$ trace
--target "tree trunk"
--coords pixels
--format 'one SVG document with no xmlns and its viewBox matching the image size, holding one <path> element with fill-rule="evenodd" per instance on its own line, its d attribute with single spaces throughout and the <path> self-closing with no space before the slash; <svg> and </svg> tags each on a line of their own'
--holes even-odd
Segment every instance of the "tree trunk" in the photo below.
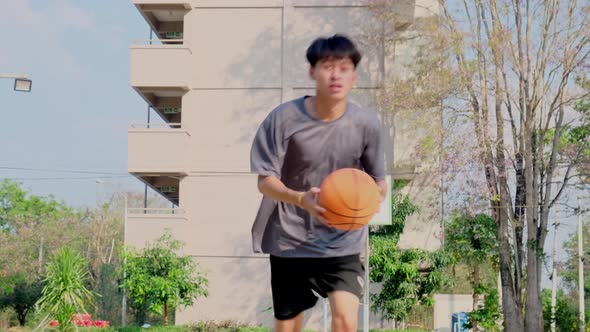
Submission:
<svg viewBox="0 0 590 332">
<path fill-rule="evenodd" d="M 515 156 L 516 174 L 516 182 L 517 182 L 515 198 L 514 211 L 513 215 L 514 219 L 515 247 L 516 247 L 515 254 L 515 282 L 516 300 L 520 307 L 522 305 L 522 276 L 524 256 L 523 237 L 525 217 L 524 218 L 525 213 L 524 208 L 526 205 L 526 180 L 524 176 L 523 163 L 523 154 L 519 152 Z"/>
<path fill-rule="evenodd" d="M 527 244 L 526 289 L 525 324 L 525 331 L 530 332 L 544 332 L 544 327 L 542 313 L 542 305 L 540 295 L 540 269 L 539 262 L 542 256 L 542 250 L 539 243 L 539 238 L 537 222 L 538 222 L 536 214 L 538 210 L 536 206 L 537 201 L 535 198 L 534 184 L 527 184 L 526 194 L 527 202 L 526 214 L 527 224 Z M 525 165 L 525 173 L 529 179 L 533 177 L 533 165 Z M 527 163 L 526 156 L 525 158 L 525 164 Z M 530 162 L 533 162 L 531 157 Z"/>
<path fill-rule="evenodd" d="M 542 306 L 540 296 L 540 285 L 538 260 L 539 256 L 542 252 L 539 247 L 539 242 L 537 221 L 538 203 L 537 197 L 538 193 L 538 188 L 536 176 L 538 169 L 535 165 L 536 160 L 535 155 L 536 146 L 535 123 L 535 112 L 530 107 L 527 108 L 525 124 L 525 178 L 530 180 L 526 182 L 526 195 L 527 207 L 525 208 L 527 225 L 527 261 L 525 323 L 525 331 L 530 332 L 544 332 L 544 327 L 542 313 Z"/>
<path fill-rule="evenodd" d="M 531 244 L 527 254 L 527 280 L 526 303 L 525 330 L 528 332 L 544 332 L 544 327 L 542 313 L 542 307 L 540 295 L 540 281 L 538 271 L 539 254 L 535 245 Z"/>
<path fill-rule="evenodd" d="M 489 193 L 493 196 L 500 196 L 500 200 L 491 200 L 490 204 L 494 218 L 498 227 L 497 236 L 499 244 L 499 253 L 500 269 L 502 284 L 502 308 L 504 316 L 503 326 L 505 331 L 516 332 L 524 332 L 524 322 L 522 314 L 522 306 L 516 300 L 514 283 L 512 273 L 512 254 L 510 246 L 508 231 L 508 219 L 506 209 L 502 208 L 511 204 L 506 201 L 498 190 L 497 179 L 493 165 L 494 161 L 490 145 L 486 145 L 486 152 L 483 157 L 485 168 L 485 177 L 487 182 Z M 481 139 L 482 127 L 476 118 L 476 124 L 475 128 L 480 143 L 484 142 Z M 474 107 L 478 107 L 477 103 L 473 102 Z"/>
<path fill-rule="evenodd" d="M 524 332 L 524 323 L 521 308 L 521 306 L 516 303 L 514 285 L 512 277 L 511 265 L 512 263 L 507 223 L 500 218 L 499 212 L 496 217 L 498 221 L 498 233 L 500 270 L 502 293 L 502 309 L 504 317 L 503 322 L 504 331 L 517 332 Z"/>
<path fill-rule="evenodd" d="M 17 318 L 19 322 L 20 326 L 22 326 L 24 327 L 26 322 L 27 310 L 23 310 L 18 312 L 17 313 Z"/>
<path fill-rule="evenodd" d="M 167 300 L 164 304 L 164 325 L 168 326 L 169 325 L 168 310 L 168 305 Z"/>
</svg>

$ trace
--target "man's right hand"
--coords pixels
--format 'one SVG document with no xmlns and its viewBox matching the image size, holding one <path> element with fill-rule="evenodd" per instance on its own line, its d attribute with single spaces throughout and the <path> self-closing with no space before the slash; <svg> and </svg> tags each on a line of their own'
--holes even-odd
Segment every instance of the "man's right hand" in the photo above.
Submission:
<svg viewBox="0 0 590 332">
<path fill-rule="evenodd" d="M 317 204 L 320 189 L 316 187 L 313 187 L 309 190 L 305 192 L 300 192 L 289 189 L 275 176 L 258 176 L 258 188 L 261 193 L 266 196 L 277 201 L 280 201 L 293 204 L 305 210 L 313 217 L 325 223 L 327 223 L 326 219 L 320 215 L 327 210 Z"/>
<path fill-rule="evenodd" d="M 327 220 L 321 215 L 327 210 L 318 204 L 318 194 L 320 193 L 320 189 L 316 187 L 312 187 L 312 188 L 305 192 L 300 193 L 297 200 L 297 206 L 305 210 L 313 217 L 319 220 L 324 223 L 327 223 Z"/>
</svg>

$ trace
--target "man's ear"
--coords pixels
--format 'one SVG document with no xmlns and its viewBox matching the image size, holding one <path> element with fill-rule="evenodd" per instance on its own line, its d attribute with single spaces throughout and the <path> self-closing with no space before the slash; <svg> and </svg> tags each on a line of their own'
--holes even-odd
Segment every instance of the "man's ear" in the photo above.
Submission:
<svg viewBox="0 0 590 332">
<path fill-rule="evenodd" d="M 310 79 L 315 81 L 316 80 L 315 77 L 315 68 L 314 66 L 310 66 L 309 71 L 309 73 Z"/>
</svg>

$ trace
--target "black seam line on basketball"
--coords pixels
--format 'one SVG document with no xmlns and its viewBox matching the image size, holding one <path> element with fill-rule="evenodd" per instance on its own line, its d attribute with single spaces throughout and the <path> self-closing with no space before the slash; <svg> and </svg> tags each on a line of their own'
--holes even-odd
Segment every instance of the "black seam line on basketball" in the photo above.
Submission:
<svg viewBox="0 0 590 332">
<path fill-rule="evenodd" d="M 351 218 L 361 218 L 368 217 L 374 214 L 374 213 L 369 214 L 361 216 L 350 216 L 338 213 L 334 211 L 327 208 L 326 209 L 325 207 L 326 211 L 330 211 L 332 213 L 342 217 Z"/>
</svg>

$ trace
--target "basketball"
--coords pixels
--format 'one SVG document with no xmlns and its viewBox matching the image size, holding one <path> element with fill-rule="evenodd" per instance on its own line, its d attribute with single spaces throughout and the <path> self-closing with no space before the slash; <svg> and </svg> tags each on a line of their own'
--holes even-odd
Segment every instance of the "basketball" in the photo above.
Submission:
<svg viewBox="0 0 590 332">
<path fill-rule="evenodd" d="M 366 173 L 360 170 L 352 168 L 344 168 L 333 172 L 325 178 L 321 184 L 318 199 L 318 204 L 327 210 L 322 215 L 327 221 L 330 226 L 343 230 L 356 230 L 366 225 L 378 210 L 380 202 L 380 194 L 379 189 L 373 178 Z"/>
</svg>

